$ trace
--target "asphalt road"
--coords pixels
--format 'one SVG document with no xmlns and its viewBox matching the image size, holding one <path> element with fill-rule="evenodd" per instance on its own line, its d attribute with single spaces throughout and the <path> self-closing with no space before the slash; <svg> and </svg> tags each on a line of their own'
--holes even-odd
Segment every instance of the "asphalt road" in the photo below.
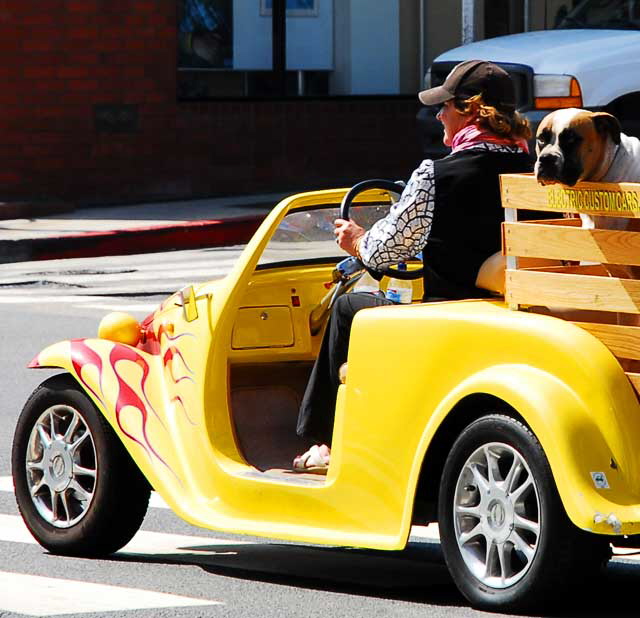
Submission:
<svg viewBox="0 0 640 618">
<path fill-rule="evenodd" d="M 24 369 L 28 362 L 42 347 L 59 339 L 94 335 L 100 317 L 109 309 L 125 309 L 141 318 L 167 293 L 192 280 L 221 276 L 237 258 L 237 250 L 181 252 L 152 256 L 49 262 L 0 266 L 0 310 L 3 316 L 2 339 L 3 370 L 0 376 L 0 611 L 2 618 L 26 615 L 63 615 L 94 618 L 120 616 L 136 618 L 216 616 L 305 617 L 471 617 L 489 615 L 472 610 L 456 590 L 446 570 L 437 541 L 416 537 L 404 552 L 385 552 L 298 545 L 210 532 L 183 523 L 155 498 L 139 534 L 130 546 L 105 561 L 51 556 L 33 541 L 22 526 L 10 489 L 10 450 L 13 432 L 19 411 L 32 389 L 51 372 Z M 561 608 L 548 606 L 547 616 L 639 616 L 635 590 L 640 578 L 640 563 L 617 559 L 596 582 L 587 584 Z M 181 275 L 159 281 L 158 271 L 169 269 Z"/>
</svg>

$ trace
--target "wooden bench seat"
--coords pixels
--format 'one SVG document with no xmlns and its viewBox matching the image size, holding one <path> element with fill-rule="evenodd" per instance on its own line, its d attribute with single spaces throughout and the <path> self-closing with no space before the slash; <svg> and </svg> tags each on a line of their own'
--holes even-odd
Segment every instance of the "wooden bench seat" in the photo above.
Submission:
<svg viewBox="0 0 640 618">
<path fill-rule="evenodd" d="M 502 204 L 505 209 L 505 222 L 503 226 L 503 253 L 506 259 L 504 293 L 506 301 L 512 309 L 536 310 L 572 321 L 601 340 L 619 360 L 636 392 L 640 394 L 640 275 L 640 239 L 639 224 L 629 225 L 619 219 L 640 219 L 640 183 L 578 183 L 574 188 L 561 185 L 540 186 L 532 175 L 501 175 Z M 558 218 L 548 220 L 518 221 L 518 209 L 557 212 Z M 598 217 L 598 226 L 595 230 L 584 227 L 578 215 L 582 213 Z M 532 259 L 543 261 L 532 267 Z"/>
</svg>

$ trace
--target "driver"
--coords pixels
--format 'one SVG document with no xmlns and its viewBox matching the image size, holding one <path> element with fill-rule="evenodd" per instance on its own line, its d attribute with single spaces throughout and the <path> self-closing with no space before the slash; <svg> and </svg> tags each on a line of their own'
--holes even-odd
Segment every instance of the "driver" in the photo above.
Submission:
<svg viewBox="0 0 640 618">
<path fill-rule="evenodd" d="M 424 300 L 484 297 L 490 294 L 474 285 L 483 260 L 500 250 L 503 215 L 499 191 L 499 174 L 529 172 L 533 169 L 526 140 L 532 137 L 528 121 L 517 112 L 514 86 L 508 73 L 493 63 L 472 59 L 455 66 L 442 85 L 418 93 L 423 105 L 441 105 L 437 116 L 444 128 L 443 143 L 451 148 L 451 154 L 440 160 L 424 160 L 413 173 L 399 200 L 386 217 L 380 220 L 367 232 L 352 220 L 336 219 L 334 233 L 339 247 L 359 259 L 368 268 L 380 271 L 422 253 L 424 268 Z M 391 304 L 389 300 L 366 293 L 351 293 L 339 297 L 333 308 L 325 334 L 303 398 L 298 418 L 297 433 L 313 442 L 311 448 L 293 460 L 293 469 L 302 472 L 326 473 L 329 461 L 340 366 L 346 361 L 350 330 L 355 313 L 363 308 Z"/>
</svg>

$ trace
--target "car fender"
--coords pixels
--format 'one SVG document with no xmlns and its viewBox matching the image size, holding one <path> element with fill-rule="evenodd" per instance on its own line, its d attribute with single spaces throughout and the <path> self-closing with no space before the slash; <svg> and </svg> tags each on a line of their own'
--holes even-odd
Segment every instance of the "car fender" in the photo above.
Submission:
<svg viewBox="0 0 640 618">
<path fill-rule="evenodd" d="M 66 370 L 77 382 L 79 386 L 91 399 L 112 427 L 136 463 L 153 487 L 167 488 L 169 495 L 183 484 L 181 466 L 172 447 L 170 417 L 167 410 L 163 374 L 165 369 L 161 357 L 132 346 L 103 339 L 67 339 L 43 349 L 29 364 L 29 368 L 60 368 Z"/>
<path fill-rule="evenodd" d="M 469 377 L 444 401 L 436 416 L 442 419 L 465 397 L 479 393 L 491 395 L 505 402 L 517 412 L 537 437 L 549 462 L 556 485 L 567 514 L 574 524 L 582 529 L 607 534 L 619 534 L 627 505 L 637 505 L 640 500 L 632 485 L 633 480 L 628 473 L 635 464 L 635 457 L 625 447 L 627 430 L 636 423 L 632 415 L 637 415 L 637 409 L 598 404 L 586 389 L 560 381 L 553 375 L 537 368 L 524 365 L 497 365 L 485 369 Z M 640 523 L 631 523 L 625 527 L 625 533 L 632 534 L 640 531 Z M 627 519 L 637 519 L 638 511 L 635 506 Z"/>
<path fill-rule="evenodd" d="M 343 444 L 362 445 L 362 452 L 345 454 L 345 465 L 358 464 L 366 458 L 366 468 L 376 468 L 376 479 L 390 478 L 385 503 L 389 504 L 403 496 L 403 532 L 409 530 L 415 492 L 428 448 L 449 414 L 458 412 L 457 404 L 470 395 L 488 394 L 504 401 L 531 427 L 546 453 L 562 500 L 571 520 L 581 528 L 609 534 L 640 532 L 640 510 L 640 407 L 628 378 L 611 352 L 594 336 L 570 322 L 553 317 L 509 310 L 502 303 L 482 301 L 459 301 L 399 307 L 383 307 L 363 310 L 354 317 L 349 354 L 349 370 L 345 394 L 345 414 L 337 410 L 334 452 Z M 384 332 L 384 355 L 377 348 L 381 338 Z M 605 524 L 607 519 L 622 525 Z M 428 477 L 427 482 L 439 482 Z"/>
</svg>

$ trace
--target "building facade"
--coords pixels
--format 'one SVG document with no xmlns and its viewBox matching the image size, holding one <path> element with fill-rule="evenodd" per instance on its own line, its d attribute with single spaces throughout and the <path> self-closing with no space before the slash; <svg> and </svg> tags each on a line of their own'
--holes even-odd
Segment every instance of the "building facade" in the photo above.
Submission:
<svg viewBox="0 0 640 618">
<path fill-rule="evenodd" d="M 1 0 L 0 5 L 0 46 L 3 52 L 0 97 L 0 200 L 61 199 L 87 204 L 288 190 L 344 185 L 369 177 L 405 178 L 421 157 L 415 131 L 416 94 L 427 66 L 437 54 L 466 40 L 550 26 L 554 12 L 571 2 L 523 0 L 107 0 L 47 0 L 42 4 L 21 0 Z"/>
</svg>

